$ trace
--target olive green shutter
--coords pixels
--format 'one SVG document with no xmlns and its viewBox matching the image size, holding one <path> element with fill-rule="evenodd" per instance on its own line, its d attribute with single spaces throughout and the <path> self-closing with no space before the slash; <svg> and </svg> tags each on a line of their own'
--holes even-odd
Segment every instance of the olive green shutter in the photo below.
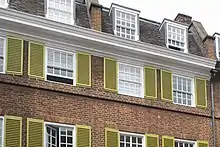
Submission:
<svg viewBox="0 0 220 147">
<path fill-rule="evenodd" d="M 27 147 L 43 147 L 44 137 L 44 122 L 43 120 L 39 120 L 27 118 Z"/>
<path fill-rule="evenodd" d="M 207 141 L 197 141 L 197 147 L 209 147 L 209 145 Z"/>
<path fill-rule="evenodd" d="M 21 147 L 22 135 L 22 119 L 21 117 L 9 116 L 5 116 L 5 147 Z"/>
<path fill-rule="evenodd" d="M 39 78 L 44 79 L 44 55 L 45 57 L 44 49 L 44 45 L 32 42 L 29 42 L 29 61 L 28 65 L 29 69 L 28 72 L 29 76 L 36 78 Z"/>
<path fill-rule="evenodd" d="M 91 127 L 87 126 L 83 126 L 77 125 L 77 131 L 76 129 L 77 134 L 77 138 L 76 136 L 77 142 L 76 140 L 77 144 L 77 147 L 91 147 Z"/>
<path fill-rule="evenodd" d="M 77 85 L 82 85 L 91 86 L 91 55 L 83 53 L 77 53 Z"/>
<path fill-rule="evenodd" d="M 7 54 L 6 61 L 6 72 L 10 74 L 21 75 L 22 75 L 23 71 L 23 40 L 21 39 L 11 37 L 7 37 L 7 51 L 6 56 Z"/>
<path fill-rule="evenodd" d="M 119 147 L 119 131 L 117 130 L 106 128 L 105 129 L 105 147 Z"/>
<path fill-rule="evenodd" d="M 174 137 L 162 136 L 162 147 L 174 147 Z"/>
<path fill-rule="evenodd" d="M 113 91 L 117 91 L 117 62 L 115 60 L 106 58 L 104 60 L 104 89 Z"/>
<path fill-rule="evenodd" d="M 145 134 L 146 143 L 146 147 L 159 147 L 159 136 L 157 135 L 149 134 Z"/>
<path fill-rule="evenodd" d="M 145 76 L 145 81 L 144 79 L 145 85 L 144 83 L 145 87 L 145 97 L 156 98 L 157 96 L 157 82 L 156 69 L 154 68 L 149 67 L 145 67 L 145 72 L 144 70 Z"/>
<path fill-rule="evenodd" d="M 206 85 L 206 80 L 202 79 L 195 79 L 195 81 L 196 85 L 195 83 L 196 91 L 196 105 L 199 107 L 206 108 L 207 106 L 207 100 Z"/>
<path fill-rule="evenodd" d="M 172 101 L 173 101 L 173 96 L 172 81 L 172 73 L 168 71 L 161 70 L 161 97 L 163 100 Z"/>
</svg>

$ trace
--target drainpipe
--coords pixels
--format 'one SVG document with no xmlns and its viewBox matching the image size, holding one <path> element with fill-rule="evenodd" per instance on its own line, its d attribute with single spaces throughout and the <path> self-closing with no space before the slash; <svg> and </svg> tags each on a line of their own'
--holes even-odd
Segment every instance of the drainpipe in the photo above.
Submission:
<svg viewBox="0 0 220 147">
<path fill-rule="evenodd" d="M 215 123 L 214 108 L 214 99 L 213 88 L 213 84 L 211 81 L 211 98 L 212 104 L 211 102 L 212 107 L 211 111 L 212 119 L 212 132 L 213 138 L 212 136 L 213 140 L 213 147 L 216 147 L 216 140 L 215 127 Z"/>
<path fill-rule="evenodd" d="M 213 82 L 216 75 L 220 70 L 216 69 L 212 69 L 210 72 L 211 74 L 211 78 L 210 82 L 211 86 L 211 109 L 212 123 L 212 133 L 213 143 L 213 147 L 216 147 L 216 135 L 215 124 L 215 120 L 214 105 L 214 94 L 213 83 L 215 82 Z"/>
</svg>

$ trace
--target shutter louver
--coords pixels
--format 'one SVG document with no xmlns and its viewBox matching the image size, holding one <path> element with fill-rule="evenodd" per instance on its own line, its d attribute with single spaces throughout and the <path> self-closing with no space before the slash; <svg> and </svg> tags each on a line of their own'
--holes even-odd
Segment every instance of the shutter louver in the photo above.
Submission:
<svg viewBox="0 0 220 147">
<path fill-rule="evenodd" d="M 36 78 L 44 79 L 44 55 L 45 57 L 44 50 L 44 45 L 31 42 L 29 44 L 29 62 L 28 64 L 29 70 L 28 72 L 29 76 Z"/>
<path fill-rule="evenodd" d="M 39 120 L 27 118 L 27 147 L 43 147 L 44 133 L 44 122 L 43 120 Z"/>
<path fill-rule="evenodd" d="M 145 97 L 148 98 L 157 98 L 157 82 L 156 69 L 154 68 L 149 67 L 145 67 L 145 81 L 144 79 L 145 83 Z"/>
<path fill-rule="evenodd" d="M 207 100 L 206 85 L 206 80 L 202 79 L 195 79 L 196 93 L 196 103 L 197 107 L 206 108 L 207 106 Z"/>
<path fill-rule="evenodd" d="M 22 135 L 22 118 L 20 117 L 9 116 L 5 116 L 5 147 L 21 147 Z"/>
<path fill-rule="evenodd" d="M 117 91 L 117 62 L 115 60 L 111 59 L 109 59 L 105 58 L 104 61 L 104 89 L 107 90 L 113 91 Z"/>
<path fill-rule="evenodd" d="M 172 73 L 168 71 L 161 70 L 161 96 L 162 100 L 171 101 L 173 101 L 173 96 L 172 81 Z"/>
<path fill-rule="evenodd" d="M 197 147 L 209 147 L 209 145 L 207 141 L 197 141 Z"/>
<path fill-rule="evenodd" d="M 91 86 L 91 55 L 83 53 L 77 53 L 77 85 L 80 85 Z"/>
<path fill-rule="evenodd" d="M 77 147 L 91 147 L 91 127 L 87 126 L 83 126 L 77 125 Z"/>
<path fill-rule="evenodd" d="M 157 135 L 145 134 L 146 143 L 146 147 L 159 147 L 159 136 Z"/>
<path fill-rule="evenodd" d="M 119 147 L 119 131 L 118 130 L 108 129 L 110 128 L 105 128 L 105 147 Z"/>
<path fill-rule="evenodd" d="M 15 38 L 9 37 L 7 37 L 7 52 L 6 56 L 7 54 L 6 63 L 6 72 L 10 74 L 18 75 L 22 75 L 23 71 L 23 40 Z"/>
<path fill-rule="evenodd" d="M 162 147 L 174 147 L 174 137 L 162 136 Z"/>
</svg>

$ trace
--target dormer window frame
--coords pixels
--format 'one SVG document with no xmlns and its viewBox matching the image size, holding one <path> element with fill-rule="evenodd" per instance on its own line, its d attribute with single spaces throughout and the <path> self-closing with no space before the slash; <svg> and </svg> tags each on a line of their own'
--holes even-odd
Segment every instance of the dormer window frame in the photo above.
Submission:
<svg viewBox="0 0 220 147">
<path fill-rule="evenodd" d="M 167 48 L 171 48 L 168 46 L 171 46 L 175 48 L 179 48 L 182 52 L 187 53 L 188 53 L 188 36 L 187 32 L 188 30 L 188 26 L 187 26 L 177 23 L 167 20 L 164 20 L 159 30 L 161 29 L 164 24 L 165 24 L 165 32 L 166 44 Z M 183 29 L 184 31 L 184 45 L 183 47 L 173 44 L 172 43 L 172 39 L 170 44 L 169 42 L 169 36 L 168 38 L 169 33 L 168 31 L 170 25 L 172 30 L 172 27 L 180 29 Z M 172 36 L 172 31 L 171 34 Z"/>
<path fill-rule="evenodd" d="M 141 12 L 137 11 L 121 6 L 115 4 L 111 4 L 113 5 L 111 6 L 109 15 L 110 15 L 114 7 L 114 14 L 113 18 L 115 23 L 114 22 L 114 27 L 115 29 L 113 30 L 115 35 L 122 38 L 130 40 L 138 41 L 139 39 L 139 29 L 138 16 L 140 13 Z M 133 15 L 135 16 L 135 26 L 134 31 L 135 31 L 134 35 L 134 39 L 131 39 L 132 33 L 131 34 L 132 28 L 133 27 L 127 27 L 126 24 L 126 17 L 125 20 L 125 26 L 120 25 L 120 26 L 117 23 L 117 14 L 116 12 L 118 11 L 122 13 L 125 13 L 125 18 L 126 16 L 126 14 Z M 117 26 L 121 27 L 124 27 L 125 29 L 125 37 L 124 37 L 117 35 Z M 127 38 L 126 36 L 126 27 L 129 31 L 130 28 L 130 38 Z"/>
<path fill-rule="evenodd" d="M 45 7 L 46 11 L 46 15 L 45 15 L 47 19 L 49 19 L 53 21 L 57 21 L 58 22 L 67 24 L 72 25 L 76 24 L 75 23 L 75 13 L 74 15 L 75 9 L 75 0 L 70 0 L 71 4 L 70 2 L 71 11 L 70 16 L 71 14 L 70 19 L 71 17 L 70 22 L 70 23 L 65 22 L 58 20 L 50 18 L 49 13 L 49 5 L 51 0 L 45 0 L 46 4 L 45 5 L 46 9 Z"/>
<path fill-rule="evenodd" d="M 220 57 L 220 34 L 216 34 L 214 35 L 215 39 L 215 47 L 216 53 L 216 57 L 219 61 Z"/>
<path fill-rule="evenodd" d="M 1 8 L 8 8 L 8 1 L 10 0 L 4 0 L 3 4 L 4 3 L 2 6 L 0 5 Z"/>
</svg>

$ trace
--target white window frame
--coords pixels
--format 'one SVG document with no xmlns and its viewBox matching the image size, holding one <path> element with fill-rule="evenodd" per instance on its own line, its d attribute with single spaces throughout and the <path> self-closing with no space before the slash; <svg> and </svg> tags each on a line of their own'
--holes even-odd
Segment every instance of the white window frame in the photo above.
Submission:
<svg viewBox="0 0 220 147">
<path fill-rule="evenodd" d="M 70 25 L 74 25 L 74 21 L 75 23 L 74 18 L 74 14 L 75 10 L 74 12 L 75 5 L 74 7 L 75 3 L 75 0 L 71 0 L 71 11 L 72 9 L 71 13 L 71 17 L 72 19 L 70 21 Z M 46 16 L 45 14 L 46 18 L 47 18 L 51 20 L 56 21 L 62 23 L 66 23 L 64 22 L 60 22 L 60 21 L 49 18 L 49 1 L 51 0 L 46 0 Z"/>
<path fill-rule="evenodd" d="M 4 4 L 5 5 L 1 6 L 0 7 L 4 8 L 8 8 L 8 0 L 4 0 Z"/>
<path fill-rule="evenodd" d="M 47 147 L 47 142 L 45 141 L 47 141 L 46 137 L 47 129 L 46 131 L 46 126 L 49 125 L 61 127 L 64 127 L 73 128 L 73 147 L 76 147 L 76 126 L 72 125 L 63 124 L 59 123 L 48 122 L 44 122 L 44 147 Z M 60 147 L 60 142 L 58 146 Z M 60 129 L 59 130 L 60 132 Z"/>
<path fill-rule="evenodd" d="M 219 61 L 220 57 L 219 56 L 220 48 L 218 48 L 219 45 L 218 44 L 220 43 L 218 39 L 219 38 L 220 40 L 220 35 L 215 35 L 215 41 L 216 55 L 216 56 Z"/>
<path fill-rule="evenodd" d="M 172 95 L 174 90 L 173 87 L 173 76 L 184 78 L 189 79 L 192 81 L 191 87 L 192 95 L 192 100 L 191 105 L 184 104 L 174 103 L 174 95 L 173 98 L 173 102 L 174 104 L 186 106 L 191 107 L 196 107 L 195 98 L 195 81 L 193 77 L 189 77 L 177 74 L 172 74 L 172 91 L 173 89 L 172 93 Z M 177 84 L 178 86 L 178 83 Z"/>
<path fill-rule="evenodd" d="M 2 124 L 2 133 L 1 131 L 2 135 L 2 147 L 4 147 L 4 117 L 2 116 L 0 116 L 0 120 L 1 118 L 3 123 Z"/>
<path fill-rule="evenodd" d="M 195 141 L 186 140 L 180 139 L 174 139 L 174 143 L 175 141 L 179 142 L 188 143 L 193 143 L 195 145 L 192 147 L 197 147 L 197 142 Z M 175 147 L 175 144 L 174 145 Z"/>
<path fill-rule="evenodd" d="M 0 36 L 1 39 L 4 39 L 3 54 L 3 71 L 1 72 L 0 73 L 5 73 L 5 68 L 6 64 L 5 66 L 6 62 L 6 40 L 7 40 L 6 36 Z"/>
<path fill-rule="evenodd" d="M 119 147 L 120 147 L 120 135 L 123 134 L 121 135 L 133 136 L 138 137 L 142 137 L 142 143 L 143 143 L 142 147 L 145 147 L 145 135 L 143 134 L 132 133 L 119 131 Z"/>
<path fill-rule="evenodd" d="M 62 78 L 71 79 L 73 80 L 73 86 L 76 86 L 76 71 L 77 73 L 76 68 L 76 54 L 75 52 L 71 52 L 63 50 L 50 46 L 46 46 L 45 49 L 45 70 L 46 68 L 45 73 L 45 79 L 50 82 L 61 83 L 59 82 L 47 80 L 47 75 L 49 75 Z M 48 49 L 51 50 L 55 51 L 62 52 L 73 55 L 73 78 L 71 78 L 59 75 L 52 74 L 48 73 L 47 69 L 48 59 Z M 63 84 L 65 84 L 64 82 Z"/>
<path fill-rule="evenodd" d="M 188 40 L 187 33 L 187 29 L 189 29 L 185 26 L 179 24 L 166 21 L 165 20 L 166 24 L 166 45 L 168 49 L 170 45 L 171 46 L 176 47 L 182 49 L 184 53 L 188 53 L 188 43 L 187 38 Z M 168 38 L 168 28 L 169 24 L 172 28 L 173 27 L 179 28 L 184 30 L 184 43 L 185 41 L 184 47 L 174 45 L 169 43 Z"/>
<path fill-rule="evenodd" d="M 114 15 L 115 13 L 114 18 L 115 24 L 114 29 L 115 27 L 114 32 L 114 34 L 117 36 L 116 34 L 117 32 L 116 28 L 117 30 L 117 25 L 116 21 L 117 17 L 116 11 L 118 11 L 126 13 L 131 15 L 135 15 L 135 37 L 134 41 L 138 41 L 139 40 L 139 36 L 138 29 L 139 31 L 138 26 L 138 20 L 137 20 L 139 12 L 138 14 L 137 12 L 127 9 L 117 6 L 112 6 L 115 8 L 114 13 L 115 11 Z M 126 37 L 124 39 L 128 39 Z M 129 39 L 127 40 L 131 40 L 133 39 Z M 126 34 L 125 32 L 125 37 L 126 35 Z M 119 35 L 118 37 L 120 37 Z M 126 30 L 126 27 L 125 28 Z"/>
<path fill-rule="evenodd" d="M 143 76 L 144 72 L 143 70 L 145 69 L 141 66 L 133 65 L 127 63 L 119 62 L 117 64 L 117 69 L 118 67 L 117 72 L 117 85 L 119 90 L 119 65 L 122 64 L 127 66 L 131 66 L 135 67 L 140 68 L 141 72 L 141 78 L 140 76 L 141 82 L 141 90 L 140 88 L 141 92 L 141 95 L 140 96 L 136 95 L 132 95 L 127 93 L 123 93 L 118 90 L 119 95 L 120 94 L 132 96 L 137 97 L 144 98 L 144 74 Z"/>
</svg>

